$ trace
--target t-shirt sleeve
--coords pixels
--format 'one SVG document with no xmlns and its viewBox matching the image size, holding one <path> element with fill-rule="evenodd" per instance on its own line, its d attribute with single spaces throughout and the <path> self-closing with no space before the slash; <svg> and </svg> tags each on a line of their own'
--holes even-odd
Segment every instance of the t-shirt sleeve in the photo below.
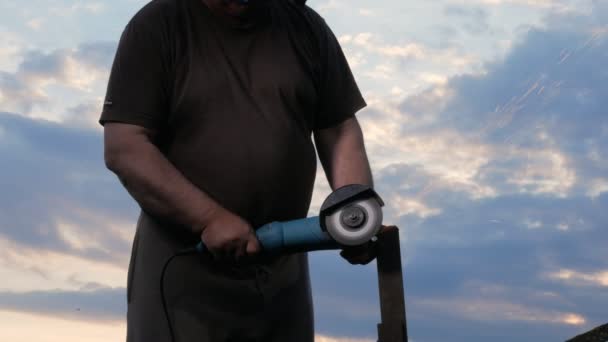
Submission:
<svg viewBox="0 0 608 342">
<path fill-rule="evenodd" d="M 113 121 L 137 125 L 157 130 L 166 120 L 168 108 L 168 84 L 169 62 L 166 35 L 163 34 L 161 17 L 156 9 L 150 6 L 146 6 L 136 14 L 126 26 L 121 36 L 112 66 L 103 107 L 99 123 L 103 126 L 106 122 Z"/>
<path fill-rule="evenodd" d="M 316 115 L 314 129 L 319 129 L 328 128 L 336 125 L 355 115 L 357 111 L 363 108 L 367 105 L 359 89 L 343 51 L 336 37 L 325 21 L 321 19 L 319 43 L 320 53 L 320 79 L 319 106 Z"/>
</svg>

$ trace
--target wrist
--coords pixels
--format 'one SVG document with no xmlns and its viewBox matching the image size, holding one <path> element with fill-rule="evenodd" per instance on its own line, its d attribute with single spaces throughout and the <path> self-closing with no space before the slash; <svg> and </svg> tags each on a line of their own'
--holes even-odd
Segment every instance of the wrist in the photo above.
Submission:
<svg viewBox="0 0 608 342">
<path fill-rule="evenodd" d="M 194 225 L 194 232 L 202 233 L 213 220 L 218 215 L 225 209 L 217 203 L 213 202 L 206 206 L 204 209 L 200 210 L 200 213 L 196 219 Z"/>
</svg>

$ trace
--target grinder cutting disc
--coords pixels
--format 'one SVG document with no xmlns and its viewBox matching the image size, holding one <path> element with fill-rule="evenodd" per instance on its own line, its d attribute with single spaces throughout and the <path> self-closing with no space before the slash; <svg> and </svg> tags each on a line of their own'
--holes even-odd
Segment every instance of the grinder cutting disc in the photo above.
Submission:
<svg viewBox="0 0 608 342">
<path fill-rule="evenodd" d="M 365 199 L 354 201 L 345 205 L 329 215 L 325 216 L 325 227 L 332 238 L 342 245 L 349 246 L 358 246 L 364 244 L 377 234 L 381 228 L 382 222 L 382 213 L 381 206 L 376 198 L 370 197 Z"/>
</svg>

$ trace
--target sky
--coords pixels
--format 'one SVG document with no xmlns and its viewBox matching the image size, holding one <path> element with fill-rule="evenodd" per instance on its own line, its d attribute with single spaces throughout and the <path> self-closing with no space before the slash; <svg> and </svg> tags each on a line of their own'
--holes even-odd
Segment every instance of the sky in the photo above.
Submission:
<svg viewBox="0 0 608 342">
<path fill-rule="evenodd" d="M 308 4 L 325 18 L 340 42 L 368 106 L 356 114 L 364 134 L 377 192 L 384 198 L 384 224 L 400 227 L 409 341 L 562 341 L 608 321 L 608 113 L 608 2 L 588 0 L 309 0 Z M 97 123 L 118 38 L 127 22 L 148 1 L 1 0 L 0 9 L 0 263 L 0 341 L 121 341 L 125 337 L 126 275 L 138 206 L 103 164 L 102 129 Z M 333 251 L 310 253 L 317 342 L 371 342 L 377 339 L 376 325 L 380 320 L 376 265 L 351 266 Z M 320 165 L 309 215 L 315 215 L 330 190 Z"/>
</svg>

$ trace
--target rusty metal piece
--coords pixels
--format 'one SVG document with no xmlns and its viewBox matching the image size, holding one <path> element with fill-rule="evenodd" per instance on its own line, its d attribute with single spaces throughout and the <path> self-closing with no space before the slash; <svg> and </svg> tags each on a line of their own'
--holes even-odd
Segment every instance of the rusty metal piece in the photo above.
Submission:
<svg viewBox="0 0 608 342">
<path fill-rule="evenodd" d="M 378 342 L 408 342 L 405 307 L 403 277 L 400 248 L 399 229 L 395 226 L 385 226 L 379 235 L 376 243 L 377 249 L 377 265 L 381 312 L 381 321 L 378 325 Z"/>
</svg>

